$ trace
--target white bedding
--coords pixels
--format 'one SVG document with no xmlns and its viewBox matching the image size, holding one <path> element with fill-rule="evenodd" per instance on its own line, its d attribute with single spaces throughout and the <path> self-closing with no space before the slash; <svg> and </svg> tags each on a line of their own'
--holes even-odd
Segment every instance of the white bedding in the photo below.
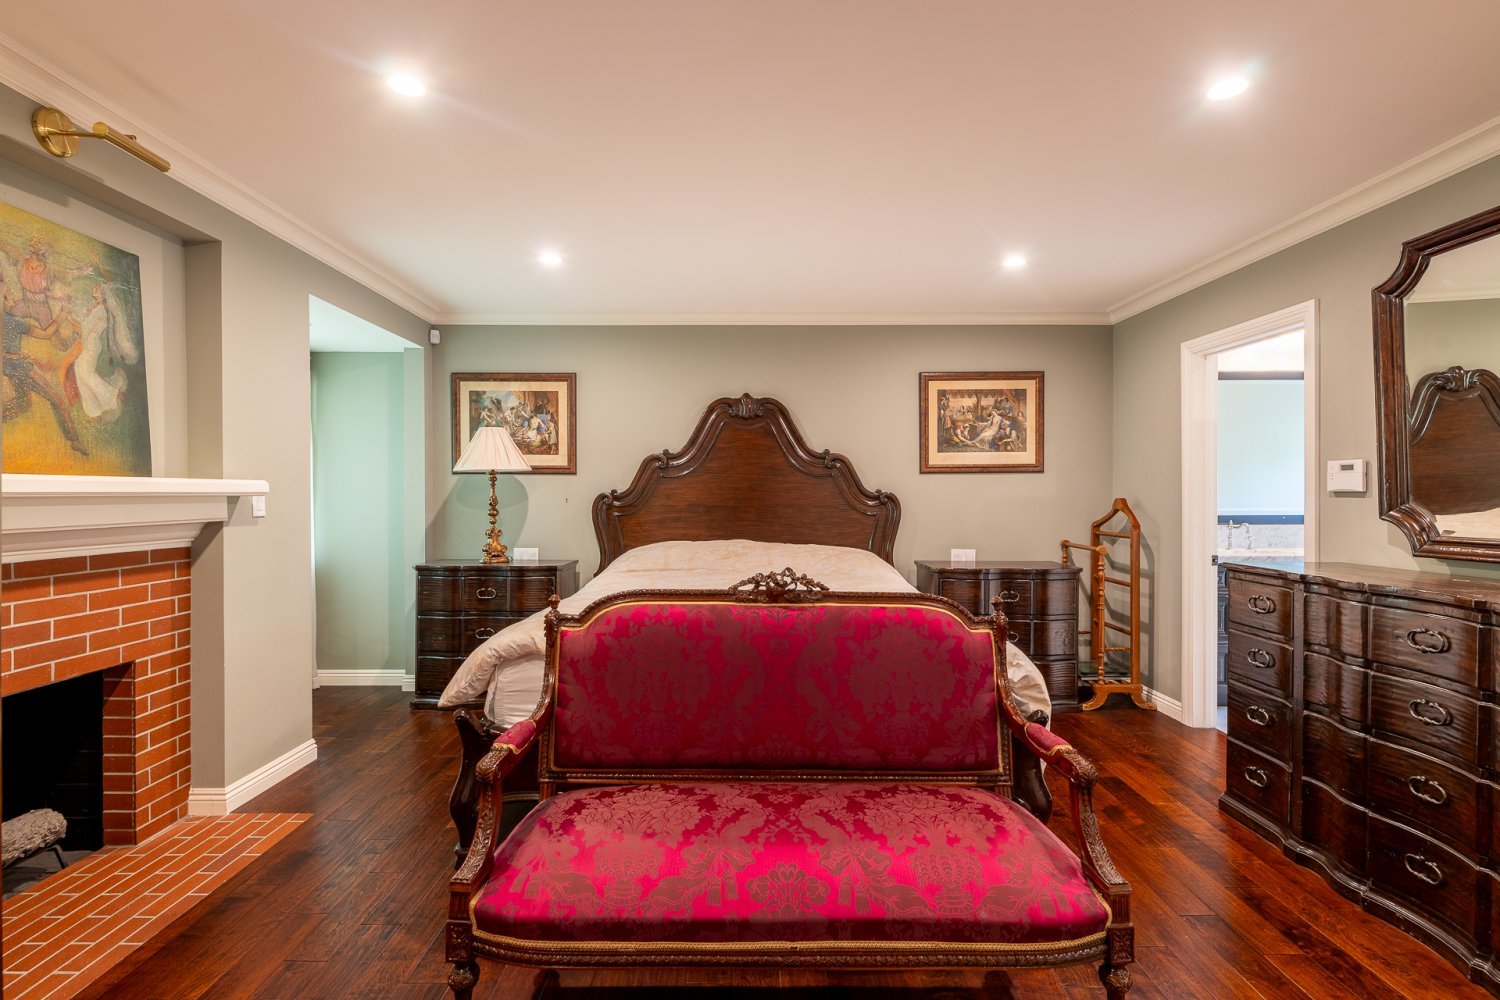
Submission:
<svg viewBox="0 0 1500 1000">
<path fill-rule="evenodd" d="M 909 593 L 916 591 L 894 567 L 868 551 L 832 546 L 767 543 L 734 540 L 701 542 L 669 541 L 628 550 L 579 591 L 559 604 L 563 613 L 577 612 L 598 599 L 623 591 L 643 589 L 725 589 L 750 576 L 789 567 L 838 591 Z M 501 631 L 468 656 L 445 690 L 439 704 L 450 709 L 486 694 L 485 715 L 506 727 L 529 716 L 540 698 L 545 648 L 544 610 Z M 1033 663 L 1012 644 L 1008 646 L 1007 664 L 1012 693 L 1025 712 L 1040 708 L 1050 713 L 1050 701 L 1043 678 Z"/>
</svg>

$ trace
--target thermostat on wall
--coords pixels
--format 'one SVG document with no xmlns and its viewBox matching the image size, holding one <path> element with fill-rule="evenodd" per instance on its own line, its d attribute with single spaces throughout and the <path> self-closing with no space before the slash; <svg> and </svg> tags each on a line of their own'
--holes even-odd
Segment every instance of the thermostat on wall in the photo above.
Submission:
<svg viewBox="0 0 1500 1000">
<path fill-rule="evenodd" d="M 1332 460 L 1327 463 L 1327 492 L 1365 492 L 1367 488 L 1367 462 L 1363 459 L 1351 459 L 1349 460 Z"/>
</svg>

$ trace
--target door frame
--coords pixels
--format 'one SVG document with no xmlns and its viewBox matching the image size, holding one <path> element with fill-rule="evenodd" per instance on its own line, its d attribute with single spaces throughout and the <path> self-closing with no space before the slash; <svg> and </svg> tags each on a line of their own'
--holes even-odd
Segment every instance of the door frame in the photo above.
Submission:
<svg viewBox="0 0 1500 1000">
<path fill-rule="evenodd" d="M 1312 299 L 1181 344 L 1182 421 L 1181 506 L 1182 545 L 1181 694 L 1183 724 L 1197 728 L 1213 728 L 1217 715 L 1217 585 L 1211 560 L 1216 550 L 1217 518 L 1218 354 L 1301 328 L 1304 332 L 1304 560 L 1311 563 L 1318 558 L 1318 508 L 1322 479 L 1319 473 L 1317 299 Z"/>
</svg>

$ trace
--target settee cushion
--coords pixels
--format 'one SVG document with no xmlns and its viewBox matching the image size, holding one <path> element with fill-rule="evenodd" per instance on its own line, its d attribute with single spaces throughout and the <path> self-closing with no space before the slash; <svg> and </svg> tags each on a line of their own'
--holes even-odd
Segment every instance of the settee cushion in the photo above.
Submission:
<svg viewBox="0 0 1500 1000">
<path fill-rule="evenodd" d="M 1084 943 L 1101 940 L 1110 913 L 1085 880 L 1077 857 L 1034 817 L 1007 798 L 973 787 L 836 782 L 724 783 L 595 787 L 563 793 L 540 803 L 496 850 L 494 873 L 472 903 L 475 935 L 501 943 L 560 942 L 592 943 L 737 942 L 740 948 L 779 942 L 871 942 L 991 944 Z"/>
<path fill-rule="evenodd" d="M 716 601 L 639 602 L 605 608 L 584 626 L 564 627 L 558 635 L 554 753 L 557 766 L 608 769 L 717 768 L 749 770 L 851 770 L 996 771 L 1002 767 L 997 721 L 995 641 L 989 628 L 970 628 L 952 610 L 921 604 L 832 604 L 793 608 Z"/>
</svg>

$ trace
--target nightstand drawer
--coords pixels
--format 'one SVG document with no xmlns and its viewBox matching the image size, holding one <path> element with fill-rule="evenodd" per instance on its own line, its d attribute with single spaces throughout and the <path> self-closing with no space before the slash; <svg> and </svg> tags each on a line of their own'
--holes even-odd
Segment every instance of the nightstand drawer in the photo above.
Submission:
<svg viewBox="0 0 1500 1000">
<path fill-rule="evenodd" d="M 500 577 L 489 574 L 472 574 L 466 573 L 462 578 L 459 594 L 458 610 L 490 613 L 508 611 L 511 607 L 511 589 L 512 581 L 507 577 Z"/>
<path fill-rule="evenodd" d="M 984 612 L 989 613 L 994 609 L 991 602 L 998 597 L 1000 611 L 1008 617 L 1024 618 L 1032 615 L 1034 606 L 1034 585 L 1031 579 L 1002 579 L 990 581 Z"/>
</svg>

